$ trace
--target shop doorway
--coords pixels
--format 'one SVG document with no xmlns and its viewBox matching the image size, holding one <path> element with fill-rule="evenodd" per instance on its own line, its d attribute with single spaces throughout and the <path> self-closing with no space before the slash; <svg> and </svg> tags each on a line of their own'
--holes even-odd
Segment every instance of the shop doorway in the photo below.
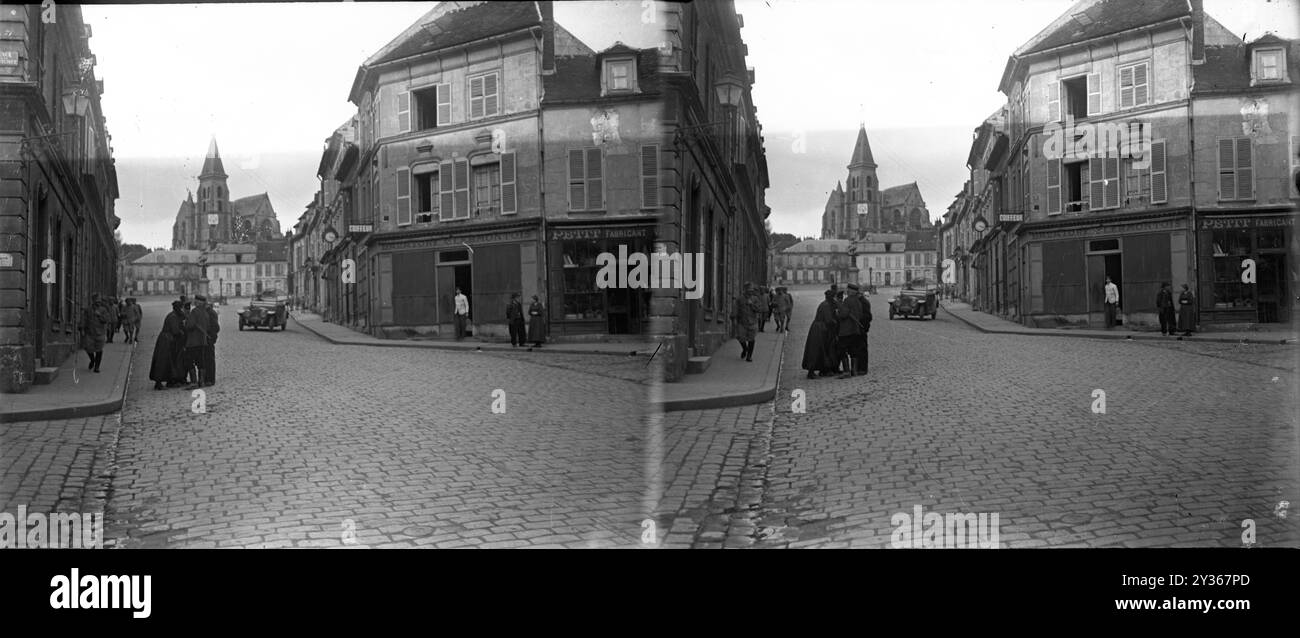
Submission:
<svg viewBox="0 0 1300 638">
<path fill-rule="evenodd" d="M 1120 308 L 1116 313 L 1116 325 L 1123 325 L 1123 314 L 1122 309 L 1126 304 L 1123 294 L 1123 282 L 1122 253 L 1117 250 L 1112 252 L 1100 253 L 1089 253 L 1087 257 L 1088 269 L 1089 327 L 1105 327 L 1105 280 L 1108 275 L 1121 292 L 1120 301 Z M 1117 247 L 1118 240 L 1112 240 Z"/>
<path fill-rule="evenodd" d="M 462 264 L 446 265 L 440 264 L 437 268 L 437 282 L 439 306 L 439 321 L 445 334 L 454 334 L 454 327 L 455 291 L 458 287 L 470 302 L 470 313 L 471 323 L 476 314 L 473 299 L 472 266 L 468 263 Z"/>
<path fill-rule="evenodd" d="M 1256 281 L 1257 285 L 1257 321 L 1261 323 L 1273 323 L 1289 321 L 1287 314 L 1289 304 L 1281 302 L 1288 297 L 1289 284 L 1286 280 L 1287 267 L 1285 254 L 1259 254 L 1257 261 Z"/>
<path fill-rule="evenodd" d="M 641 330 L 641 299 L 643 292 L 639 289 L 617 288 L 610 288 L 606 290 L 607 326 L 608 334 L 638 334 Z"/>
</svg>

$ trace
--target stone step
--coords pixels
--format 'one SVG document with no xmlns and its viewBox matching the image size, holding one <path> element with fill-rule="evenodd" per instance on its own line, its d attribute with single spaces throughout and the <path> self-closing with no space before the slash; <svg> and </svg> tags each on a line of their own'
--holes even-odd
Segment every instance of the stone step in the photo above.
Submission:
<svg viewBox="0 0 1300 638">
<path fill-rule="evenodd" d="M 711 356 L 698 356 L 696 357 L 690 357 L 687 362 L 686 374 L 699 374 L 705 372 L 708 368 L 711 362 Z"/>
<path fill-rule="evenodd" d="M 52 383 L 58 375 L 60 369 L 56 367 L 36 367 L 33 379 L 33 384 L 38 385 L 44 385 Z"/>
</svg>

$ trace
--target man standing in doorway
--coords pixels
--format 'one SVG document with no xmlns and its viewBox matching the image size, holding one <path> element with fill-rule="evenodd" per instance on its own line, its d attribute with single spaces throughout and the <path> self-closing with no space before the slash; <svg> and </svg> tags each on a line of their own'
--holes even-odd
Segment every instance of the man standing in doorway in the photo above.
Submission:
<svg viewBox="0 0 1300 638">
<path fill-rule="evenodd" d="M 458 286 L 455 291 L 454 301 L 455 307 L 454 311 L 455 315 L 455 337 L 458 341 L 463 339 L 466 334 L 470 310 L 468 300 Z"/>
<path fill-rule="evenodd" d="M 1156 304 L 1161 332 L 1162 335 L 1173 335 L 1175 329 L 1173 295 L 1169 282 L 1163 282 L 1161 288 L 1156 297 Z"/>
<path fill-rule="evenodd" d="M 1118 287 L 1114 284 L 1109 276 L 1106 276 L 1104 289 L 1105 291 L 1105 325 L 1106 329 L 1112 329 L 1116 323 L 1116 313 L 1120 302 Z"/>
</svg>

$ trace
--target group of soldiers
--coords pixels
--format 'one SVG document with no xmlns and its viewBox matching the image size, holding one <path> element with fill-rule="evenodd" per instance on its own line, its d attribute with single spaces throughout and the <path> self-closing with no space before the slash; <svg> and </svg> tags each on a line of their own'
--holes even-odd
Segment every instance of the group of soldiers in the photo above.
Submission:
<svg viewBox="0 0 1300 638">
<path fill-rule="evenodd" d="M 843 290 L 833 283 L 825 293 L 825 299 L 818 307 L 809 331 L 803 355 L 802 368 L 808 371 L 807 379 L 838 374 L 840 379 L 867 374 L 868 354 L 868 344 L 867 337 L 872 319 L 870 303 L 862 293 L 858 284 L 851 283 Z"/>
<path fill-rule="evenodd" d="M 219 331 L 219 323 L 216 311 L 208 304 L 205 295 L 196 295 L 191 303 L 185 296 L 172 303 L 172 310 L 165 318 L 154 349 L 149 378 L 155 382 L 154 390 L 183 386 L 192 389 L 215 384 L 215 346 Z"/>
<path fill-rule="evenodd" d="M 735 333 L 742 347 L 741 358 L 746 361 L 751 361 L 755 345 L 756 333 L 765 331 L 766 321 L 775 318 L 776 332 L 788 332 L 788 323 L 793 304 L 793 298 L 784 286 L 773 289 L 765 287 L 757 287 L 750 283 L 745 283 L 742 294 L 735 302 L 732 319 L 735 323 Z"/>
</svg>

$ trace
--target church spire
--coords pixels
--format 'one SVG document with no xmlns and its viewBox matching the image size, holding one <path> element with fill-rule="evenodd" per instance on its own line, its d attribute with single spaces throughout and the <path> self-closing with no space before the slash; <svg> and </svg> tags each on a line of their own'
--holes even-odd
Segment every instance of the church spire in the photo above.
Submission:
<svg viewBox="0 0 1300 638">
<path fill-rule="evenodd" d="M 227 177 L 219 153 L 217 143 L 214 135 L 211 139 L 209 147 L 202 170 L 199 176 L 200 179 L 211 177 L 216 177 L 223 178 Z"/>
<path fill-rule="evenodd" d="M 853 168 L 857 166 L 863 166 L 876 167 L 864 125 L 860 124 L 860 128 L 858 134 L 849 168 Z"/>
</svg>

